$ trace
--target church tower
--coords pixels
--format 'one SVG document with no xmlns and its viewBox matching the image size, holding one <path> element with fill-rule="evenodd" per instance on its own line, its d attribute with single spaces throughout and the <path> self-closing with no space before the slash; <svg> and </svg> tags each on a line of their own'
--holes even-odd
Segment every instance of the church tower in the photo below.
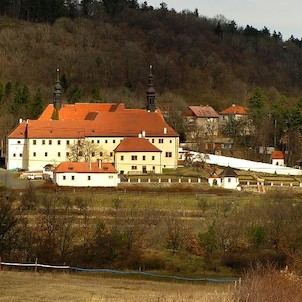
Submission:
<svg viewBox="0 0 302 302">
<path fill-rule="evenodd" d="M 59 111 L 62 105 L 61 95 L 62 93 L 62 87 L 60 82 L 59 73 L 59 69 L 57 69 L 56 82 L 55 87 L 54 85 L 53 97 L 53 101 L 54 109 L 57 111 Z"/>
<path fill-rule="evenodd" d="M 147 110 L 151 112 L 155 112 L 156 108 L 156 98 L 155 100 L 156 91 L 154 88 L 153 78 L 152 69 L 152 65 L 150 65 L 150 70 L 148 80 L 147 97 Z"/>
</svg>

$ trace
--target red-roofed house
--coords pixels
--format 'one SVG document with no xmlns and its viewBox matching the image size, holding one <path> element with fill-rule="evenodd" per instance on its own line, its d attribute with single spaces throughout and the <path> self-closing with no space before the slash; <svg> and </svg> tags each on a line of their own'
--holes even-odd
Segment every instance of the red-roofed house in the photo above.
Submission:
<svg viewBox="0 0 302 302">
<path fill-rule="evenodd" d="M 241 121 L 240 125 L 242 126 L 242 135 L 249 135 L 251 132 L 252 126 L 250 121 L 249 120 L 247 108 L 243 106 L 233 104 L 233 105 L 223 110 L 219 113 L 219 125 L 220 127 L 224 127 L 230 120 L 230 119 L 234 119 L 236 121 Z"/>
<path fill-rule="evenodd" d="M 219 116 L 217 112 L 210 106 L 208 105 L 204 106 L 200 105 L 201 106 L 188 106 L 188 110 L 184 113 L 184 117 L 187 123 L 191 129 L 190 130 L 194 132 L 195 131 L 201 131 L 206 135 L 213 136 L 217 136 L 218 134 L 218 124 Z"/>
<path fill-rule="evenodd" d="M 271 156 L 271 163 L 274 165 L 285 166 L 284 159 L 284 153 L 281 151 L 272 151 Z"/>
<path fill-rule="evenodd" d="M 145 138 L 128 138 L 124 138 L 124 139 L 117 147 L 114 151 L 115 155 L 115 166 L 118 171 L 123 174 L 130 173 L 146 173 L 150 172 L 157 173 L 162 173 L 162 156 L 169 159 L 172 155 L 172 153 L 167 152 L 163 155 L 161 150 L 154 145 L 156 139 L 150 139 L 150 141 Z"/>
<path fill-rule="evenodd" d="M 54 183 L 60 186 L 85 187 L 116 187 L 119 182 L 118 174 L 116 170 L 112 164 L 108 163 L 103 163 L 100 161 L 96 162 L 63 162 L 58 165 L 54 171 L 53 178 Z"/>
</svg>

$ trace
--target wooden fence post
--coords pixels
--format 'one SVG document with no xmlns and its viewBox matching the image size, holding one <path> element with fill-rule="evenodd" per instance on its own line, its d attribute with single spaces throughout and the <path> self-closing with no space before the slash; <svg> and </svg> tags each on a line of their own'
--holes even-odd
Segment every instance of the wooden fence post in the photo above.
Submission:
<svg viewBox="0 0 302 302">
<path fill-rule="evenodd" d="M 37 273 L 37 271 L 38 265 L 37 267 L 38 263 L 38 258 L 36 258 L 35 261 L 35 273 Z"/>
</svg>

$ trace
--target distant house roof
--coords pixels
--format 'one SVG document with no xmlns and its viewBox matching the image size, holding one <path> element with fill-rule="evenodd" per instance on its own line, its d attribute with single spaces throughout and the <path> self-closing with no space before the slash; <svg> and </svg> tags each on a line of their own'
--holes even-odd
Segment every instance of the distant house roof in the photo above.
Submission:
<svg viewBox="0 0 302 302">
<path fill-rule="evenodd" d="M 228 167 L 225 168 L 219 176 L 220 178 L 229 177 L 238 177 L 238 176 L 234 169 L 228 166 Z"/>
<path fill-rule="evenodd" d="M 156 147 L 146 139 L 144 138 L 133 138 L 127 137 L 122 140 L 122 141 L 117 147 L 114 151 L 117 152 L 161 152 L 161 150 Z"/>
<path fill-rule="evenodd" d="M 282 151 L 272 151 L 271 156 L 272 159 L 284 159 L 284 155 Z"/>
<path fill-rule="evenodd" d="M 91 163 L 89 162 L 62 162 L 55 168 L 54 172 L 57 173 L 117 173 L 117 172 L 114 167 L 111 163 L 101 163 L 101 169 L 99 169 L 99 164 L 96 162 Z"/>
<path fill-rule="evenodd" d="M 242 106 L 233 104 L 232 106 L 225 109 L 220 112 L 220 115 L 247 115 L 247 108 Z"/>
<path fill-rule="evenodd" d="M 184 115 L 189 116 L 195 115 L 197 118 L 218 118 L 219 116 L 218 114 L 211 106 L 207 105 L 205 106 L 189 106 L 189 112 Z"/>
</svg>

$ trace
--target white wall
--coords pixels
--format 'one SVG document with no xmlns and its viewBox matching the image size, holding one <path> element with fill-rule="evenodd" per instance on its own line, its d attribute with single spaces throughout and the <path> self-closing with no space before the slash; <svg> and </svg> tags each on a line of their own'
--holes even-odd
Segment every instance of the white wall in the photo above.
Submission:
<svg viewBox="0 0 302 302">
<path fill-rule="evenodd" d="M 236 169 L 242 170 L 268 173 L 272 174 L 287 175 L 302 175 L 302 170 L 287 167 L 279 166 L 274 165 L 265 163 L 252 161 L 236 158 L 209 154 L 205 154 L 199 153 L 199 156 L 195 155 L 195 161 L 204 161 L 209 164 L 213 164 L 226 167 L 229 166 Z"/>
<path fill-rule="evenodd" d="M 77 143 L 77 139 L 69 138 L 54 138 L 50 139 L 8 139 L 8 149 L 7 168 L 9 169 L 20 168 L 32 171 L 35 170 L 42 170 L 44 166 L 48 164 L 57 165 L 68 160 L 66 153 L 68 150 L 67 140 L 71 144 Z M 179 141 L 179 137 L 146 137 L 150 142 L 162 151 L 162 168 L 177 168 L 177 164 Z M 123 137 L 98 137 L 94 138 L 87 138 L 96 144 L 101 152 L 104 152 L 102 157 L 99 153 L 90 161 L 96 161 L 99 157 L 112 163 L 114 160 L 114 154 L 113 150 L 118 146 L 123 139 Z M 172 157 L 166 157 L 167 152 L 172 152 Z M 18 156 L 22 153 L 22 157 Z"/>
<path fill-rule="evenodd" d="M 119 181 L 118 174 L 116 173 L 73 173 L 67 172 L 69 173 L 54 173 L 54 183 L 55 183 L 60 186 L 79 187 L 115 187 L 117 186 Z M 90 180 L 88 180 L 89 175 L 90 176 Z M 74 177 L 74 179 L 71 178 Z"/>
<path fill-rule="evenodd" d="M 18 168 L 23 169 L 27 169 L 28 167 L 28 141 L 25 139 L 9 139 L 6 162 L 7 168 L 9 170 Z"/>
</svg>

